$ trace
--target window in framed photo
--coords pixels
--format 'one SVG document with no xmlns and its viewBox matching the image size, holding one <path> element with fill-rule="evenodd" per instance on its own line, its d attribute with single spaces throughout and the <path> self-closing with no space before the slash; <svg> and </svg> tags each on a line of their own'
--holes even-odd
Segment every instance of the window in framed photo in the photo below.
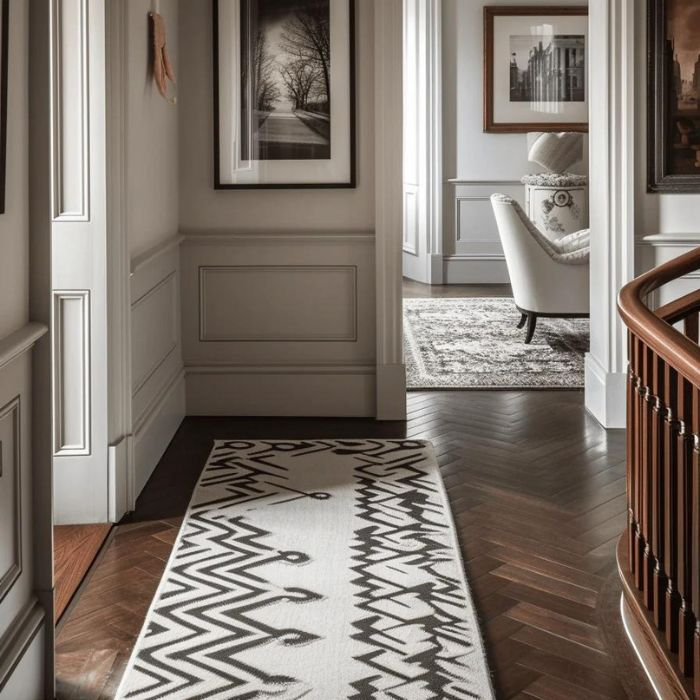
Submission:
<svg viewBox="0 0 700 700">
<path fill-rule="evenodd" d="M 586 7 L 522 7 L 486 6 L 484 10 L 484 131 L 500 133 L 521 133 L 533 131 L 588 131 L 588 20 Z"/>
<path fill-rule="evenodd" d="M 220 189 L 235 188 L 355 187 L 354 100 L 354 0 L 214 0 L 215 124 L 215 186 Z"/>
<path fill-rule="evenodd" d="M 648 28 L 649 60 L 648 100 L 649 104 L 648 146 L 648 189 L 652 192 L 700 192 L 700 3 L 696 0 L 649 0 L 649 24 Z"/>
</svg>

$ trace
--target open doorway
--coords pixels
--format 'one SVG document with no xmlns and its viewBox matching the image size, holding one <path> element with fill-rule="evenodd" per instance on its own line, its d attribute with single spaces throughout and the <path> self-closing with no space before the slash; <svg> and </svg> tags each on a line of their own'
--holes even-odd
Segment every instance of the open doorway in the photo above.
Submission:
<svg viewBox="0 0 700 700">
<path fill-rule="evenodd" d="M 485 12 L 485 3 L 443 2 L 441 11 L 416 1 L 405 5 L 404 84 L 404 227 L 403 244 L 404 344 L 408 389 L 582 389 L 584 385 L 584 357 L 589 348 L 588 299 L 588 112 L 587 77 L 588 21 L 586 8 L 558 5 L 554 15 L 530 16 L 516 6 Z M 500 232 L 492 196 L 503 195 L 497 206 L 504 210 Z"/>
</svg>

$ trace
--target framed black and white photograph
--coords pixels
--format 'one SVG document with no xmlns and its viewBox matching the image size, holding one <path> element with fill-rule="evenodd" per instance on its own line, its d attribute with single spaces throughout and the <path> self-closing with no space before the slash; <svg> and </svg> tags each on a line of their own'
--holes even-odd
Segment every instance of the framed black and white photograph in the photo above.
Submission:
<svg viewBox="0 0 700 700">
<path fill-rule="evenodd" d="M 587 58 L 588 16 L 586 7 L 547 7 L 488 6 L 484 8 L 484 131 L 500 133 L 521 133 L 533 131 L 588 131 Z"/>
<path fill-rule="evenodd" d="M 649 103 L 648 134 L 648 191 L 655 192 L 700 193 L 700 3 L 696 0 L 649 0 L 648 34 L 649 58 L 648 99 Z"/>
<path fill-rule="evenodd" d="M 311 188 L 355 186 L 354 0 L 214 0 L 215 187 L 219 189 L 240 188 Z"/>
</svg>

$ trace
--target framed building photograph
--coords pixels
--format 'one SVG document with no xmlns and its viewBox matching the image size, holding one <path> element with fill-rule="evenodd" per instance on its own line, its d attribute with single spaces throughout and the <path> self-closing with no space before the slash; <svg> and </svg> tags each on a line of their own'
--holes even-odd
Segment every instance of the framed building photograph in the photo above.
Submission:
<svg viewBox="0 0 700 700">
<path fill-rule="evenodd" d="M 696 0 L 648 0 L 648 191 L 656 192 L 700 193 L 700 3 Z"/>
<path fill-rule="evenodd" d="M 219 189 L 240 188 L 320 188 L 355 187 L 355 137 L 354 0 L 214 0 L 214 41 L 215 187 Z"/>
<path fill-rule="evenodd" d="M 534 131 L 588 131 L 588 60 L 588 19 L 586 6 L 548 7 L 485 6 L 484 11 L 484 131 L 498 133 L 522 133 Z"/>
</svg>

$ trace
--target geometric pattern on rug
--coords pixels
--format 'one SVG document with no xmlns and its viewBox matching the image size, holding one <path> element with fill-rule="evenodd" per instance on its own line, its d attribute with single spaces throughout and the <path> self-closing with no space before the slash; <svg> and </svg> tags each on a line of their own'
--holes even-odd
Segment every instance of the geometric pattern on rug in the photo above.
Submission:
<svg viewBox="0 0 700 700">
<path fill-rule="evenodd" d="M 217 441 L 197 485 L 179 535 L 116 697 L 120 698 L 193 700 L 197 698 L 363 699 L 494 698 L 483 647 L 465 576 L 449 505 L 431 445 L 421 440 Z"/>
<path fill-rule="evenodd" d="M 582 389 L 584 382 L 584 357 L 589 348 L 589 319 L 538 319 L 535 334 L 530 344 L 525 344 L 525 329 L 516 328 L 521 316 L 512 298 L 494 297 L 490 298 L 404 298 L 404 345 L 408 389 Z"/>
</svg>

